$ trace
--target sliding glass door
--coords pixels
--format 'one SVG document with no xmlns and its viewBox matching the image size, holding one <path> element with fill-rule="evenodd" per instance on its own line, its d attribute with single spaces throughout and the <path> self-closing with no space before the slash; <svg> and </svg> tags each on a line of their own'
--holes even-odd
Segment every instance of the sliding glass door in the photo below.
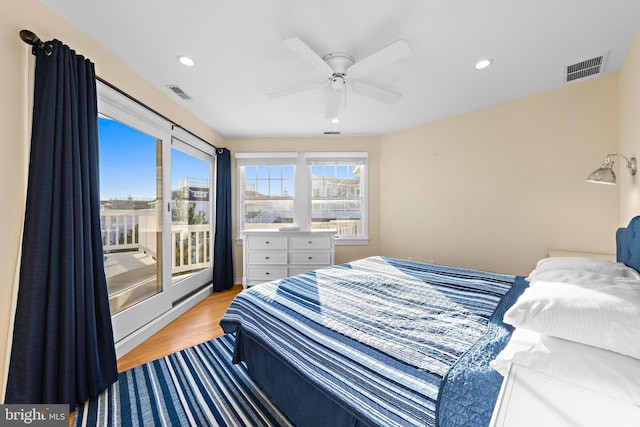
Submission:
<svg viewBox="0 0 640 427">
<path fill-rule="evenodd" d="M 169 135 L 127 117 L 120 117 L 119 113 L 103 106 L 99 120 L 101 221 L 105 269 L 109 294 L 109 299 L 116 342 L 128 335 L 171 308 L 171 298 L 164 283 L 168 273 L 164 260 L 168 258 L 165 237 L 165 215 L 163 209 L 167 198 L 163 190 L 164 175 L 168 173 L 164 164 L 169 157 Z"/>
<path fill-rule="evenodd" d="M 213 277 L 212 256 L 213 193 L 214 149 L 181 129 L 176 129 L 158 116 L 136 104 L 128 104 L 124 107 L 107 96 L 99 97 L 100 191 L 101 221 L 104 258 L 115 342 L 119 341 L 135 332 L 170 310 L 177 303 L 211 282 Z"/>
</svg>

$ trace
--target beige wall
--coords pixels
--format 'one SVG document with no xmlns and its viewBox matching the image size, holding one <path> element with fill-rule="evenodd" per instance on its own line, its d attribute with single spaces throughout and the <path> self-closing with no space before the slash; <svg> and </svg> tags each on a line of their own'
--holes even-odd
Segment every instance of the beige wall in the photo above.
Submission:
<svg viewBox="0 0 640 427">
<path fill-rule="evenodd" d="M 379 234 L 380 224 L 378 209 L 380 203 L 379 182 L 379 139 L 375 137 L 319 137 L 317 138 L 229 138 L 225 140 L 226 147 L 231 151 L 232 167 L 235 172 L 235 163 L 234 154 L 238 152 L 303 152 L 326 151 L 349 151 L 368 152 L 368 183 L 369 195 L 368 199 L 369 221 L 368 227 L 369 241 L 368 246 L 336 246 L 336 263 L 342 263 L 368 256 L 380 254 L 380 238 Z M 234 277 L 240 279 L 242 275 L 242 246 L 234 243 Z M 236 176 L 234 172 L 232 183 L 234 208 L 236 202 Z M 238 213 L 234 210 L 233 234 L 237 238 L 236 223 Z"/>
<path fill-rule="evenodd" d="M 640 162 L 640 31 L 638 31 L 629 51 L 622 69 L 619 75 L 619 123 L 620 145 L 619 152 L 627 157 L 636 156 Z M 620 225 L 626 225 L 631 218 L 640 214 L 640 171 L 636 176 L 632 177 L 625 172 L 621 173 L 623 179 L 619 179 L 620 199 Z"/>
<path fill-rule="evenodd" d="M 527 274 L 538 259 L 555 249 L 613 253 L 615 249 L 613 235 L 618 223 L 618 192 L 616 187 L 584 183 L 585 176 L 600 165 L 607 152 L 616 152 L 618 141 L 618 77 L 614 74 L 569 85 L 559 89 L 381 137 L 380 161 L 380 231 L 381 252 L 388 256 L 407 257 L 493 271 L 521 274 Z"/>
<path fill-rule="evenodd" d="M 14 290 L 13 282 L 18 258 L 24 209 L 30 131 L 29 104 L 29 77 L 33 72 L 33 58 L 30 53 L 30 48 L 19 39 L 18 34 L 21 29 L 33 30 L 42 40 L 59 39 L 90 59 L 96 64 L 96 74 L 145 103 L 153 106 L 156 110 L 215 145 L 222 145 L 222 138 L 209 128 L 112 56 L 106 51 L 37 0 L 3 2 L 0 15 L 0 54 L 3 58 L 0 76 L 3 86 L 3 94 L 0 101 L 0 116 L 2 120 L 2 155 L 0 159 L 0 198 L 5 206 L 0 212 L 0 222 L 3 226 L 3 238 L 0 247 L 0 384 L 4 384 L 6 344 L 10 329 L 11 306 Z"/>
</svg>

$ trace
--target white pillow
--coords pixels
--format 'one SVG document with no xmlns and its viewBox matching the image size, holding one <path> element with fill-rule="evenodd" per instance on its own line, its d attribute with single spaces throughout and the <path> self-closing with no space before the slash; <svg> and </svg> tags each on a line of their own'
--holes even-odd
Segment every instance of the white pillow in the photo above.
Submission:
<svg viewBox="0 0 640 427">
<path fill-rule="evenodd" d="M 553 377 L 574 385 L 583 387 L 618 400 L 640 406 L 640 360 L 609 351 L 553 337 L 543 335 L 524 329 L 516 329 L 507 345 L 489 365 L 506 377 L 511 362 L 530 369 Z"/>
<path fill-rule="evenodd" d="M 640 273 L 634 269 L 622 263 L 601 259 L 582 257 L 551 257 L 545 258 L 538 261 L 535 269 L 530 274 L 527 280 L 533 281 L 539 273 L 555 270 L 577 270 L 615 276 L 632 278 L 640 280 Z"/>
<path fill-rule="evenodd" d="M 640 359 L 640 288 L 635 280 L 630 281 L 618 280 L 610 284 L 601 286 L 594 289 L 580 285 L 566 284 L 559 285 L 552 282 L 538 282 L 533 286 L 528 287 L 512 307 L 508 309 L 504 316 L 504 321 L 516 327 L 529 329 L 544 334 L 613 351 Z"/>
<path fill-rule="evenodd" d="M 538 273 L 530 283 L 530 286 L 535 286 L 539 283 L 545 283 L 568 284 L 577 285 L 590 288 L 597 288 L 619 282 L 623 282 L 632 283 L 640 287 L 640 280 L 633 278 L 615 276 L 587 271 L 575 270 L 550 270 Z"/>
</svg>

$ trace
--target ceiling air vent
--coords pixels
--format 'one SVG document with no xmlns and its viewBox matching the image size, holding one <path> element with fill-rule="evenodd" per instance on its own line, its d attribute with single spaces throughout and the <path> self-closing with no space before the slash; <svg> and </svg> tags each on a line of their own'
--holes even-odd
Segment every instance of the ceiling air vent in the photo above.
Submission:
<svg viewBox="0 0 640 427">
<path fill-rule="evenodd" d="M 191 97 L 184 92 L 179 86 L 175 85 L 169 85 L 168 87 L 177 95 L 181 98 L 187 100 L 191 99 Z"/>
<path fill-rule="evenodd" d="M 324 135 L 338 135 L 341 133 L 338 131 L 326 131 L 325 130 Z"/>
<path fill-rule="evenodd" d="M 607 53 L 594 57 L 565 67 L 566 71 L 565 81 L 568 82 L 602 73 L 606 64 Z"/>
</svg>

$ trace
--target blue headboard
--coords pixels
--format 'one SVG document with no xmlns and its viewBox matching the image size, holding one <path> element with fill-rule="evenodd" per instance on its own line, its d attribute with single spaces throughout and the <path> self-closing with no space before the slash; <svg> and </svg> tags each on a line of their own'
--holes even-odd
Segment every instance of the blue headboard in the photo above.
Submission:
<svg viewBox="0 0 640 427">
<path fill-rule="evenodd" d="M 631 220 L 626 228 L 619 228 L 616 233 L 616 258 L 618 262 L 621 262 L 628 266 L 640 271 L 640 216 L 636 216 Z"/>
</svg>

